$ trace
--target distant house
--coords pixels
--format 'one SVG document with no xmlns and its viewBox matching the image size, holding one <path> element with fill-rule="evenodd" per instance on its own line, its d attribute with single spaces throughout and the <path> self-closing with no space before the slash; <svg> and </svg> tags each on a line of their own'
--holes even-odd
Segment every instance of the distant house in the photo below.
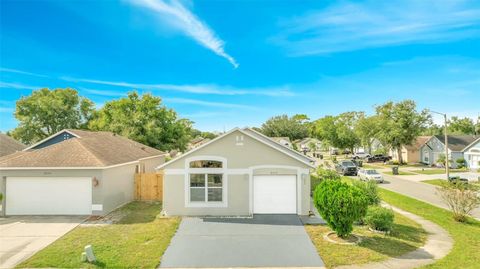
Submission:
<svg viewBox="0 0 480 269">
<path fill-rule="evenodd" d="M 291 139 L 290 141 L 289 137 L 271 137 L 271 139 L 280 144 L 287 147 L 291 148 L 293 147 L 292 144 Z"/>
<path fill-rule="evenodd" d="M 420 136 L 410 145 L 408 145 L 402 146 L 401 150 L 402 158 L 403 162 L 412 163 L 416 163 L 420 162 L 420 148 L 432 137 L 430 136 Z M 399 161 L 398 154 L 397 150 L 393 150 L 391 149 L 389 153 L 393 160 Z"/>
<path fill-rule="evenodd" d="M 165 154 L 158 150 L 118 135 L 108 132 L 94 132 L 68 129 L 59 132 L 21 151 L 0 158 L 0 192 L 4 194 L 2 210 L 2 215 L 100 215 L 105 214 L 133 199 L 134 191 L 134 174 L 141 172 L 154 172 L 155 167 L 164 163 Z"/>
<path fill-rule="evenodd" d="M 208 138 L 204 138 L 200 136 L 197 137 L 193 139 L 189 142 L 188 147 L 189 150 L 197 147 L 202 145 L 206 143 L 211 140 Z"/>
<path fill-rule="evenodd" d="M 295 142 L 295 144 L 298 150 L 301 151 L 305 150 L 310 150 L 310 146 L 311 144 L 315 145 L 316 149 L 317 150 L 321 150 L 322 146 L 322 142 L 319 140 L 315 138 L 308 137 L 303 139 L 302 139 Z"/>
<path fill-rule="evenodd" d="M 456 167 L 457 165 L 455 161 L 460 158 L 464 158 L 464 151 L 468 151 L 468 156 L 474 156 L 476 161 L 477 157 L 478 158 L 477 154 L 471 154 L 476 152 L 476 147 L 478 147 L 477 143 L 480 136 L 464 135 L 448 135 L 448 154 L 449 159 L 453 161 L 452 167 Z M 436 135 L 428 139 L 425 143 L 420 149 L 420 158 L 421 162 L 430 165 L 434 165 L 438 163 L 439 156 L 445 155 L 445 139 L 443 135 Z M 468 163 L 467 161 L 467 165 L 472 165 Z M 473 152 L 469 151 L 473 149 Z M 471 162 L 474 162 L 472 159 Z"/>
<path fill-rule="evenodd" d="M 21 142 L 17 141 L 6 134 L 0 133 L 0 157 L 8 155 L 14 153 L 18 151 L 21 151 L 26 148 L 26 145 L 22 144 Z"/>
<path fill-rule="evenodd" d="M 480 137 L 477 139 L 465 148 L 463 152 L 464 152 L 464 158 L 468 167 L 471 169 L 480 169 Z"/>
<path fill-rule="evenodd" d="M 370 141 L 370 149 L 368 148 L 363 147 L 359 147 L 355 149 L 355 152 L 362 152 L 372 154 L 374 154 L 384 147 L 378 138 L 371 138 Z"/>
</svg>

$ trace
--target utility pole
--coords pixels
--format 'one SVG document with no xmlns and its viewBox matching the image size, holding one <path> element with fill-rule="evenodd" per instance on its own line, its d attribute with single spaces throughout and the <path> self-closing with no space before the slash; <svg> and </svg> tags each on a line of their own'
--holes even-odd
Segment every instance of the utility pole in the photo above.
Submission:
<svg viewBox="0 0 480 269">
<path fill-rule="evenodd" d="M 445 143 L 444 141 L 445 149 L 445 164 L 447 180 L 451 179 L 450 178 L 449 160 L 448 153 L 448 143 L 447 124 L 447 115 L 444 113 L 437 112 L 429 110 L 432 113 L 438 114 L 443 116 L 444 118 L 444 127 Z"/>
</svg>

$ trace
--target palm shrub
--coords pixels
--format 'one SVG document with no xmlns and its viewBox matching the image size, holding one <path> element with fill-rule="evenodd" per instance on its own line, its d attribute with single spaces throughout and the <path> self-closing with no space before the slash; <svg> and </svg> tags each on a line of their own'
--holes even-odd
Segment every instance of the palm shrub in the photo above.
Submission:
<svg viewBox="0 0 480 269">
<path fill-rule="evenodd" d="M 394 214 L 393 210 L 379 206 L 370 206 L 367 211 L 366 215 L 364 219 L 366 224 L 372 229 L 380 231 L 390 232 L 393 226 L 394 220 Z"/>
<path fill-rule="evenodd" d="M 457 160 L 456 158 L 457 168 L 464 168 L 465 166 L 466 161 L 465 160 L 464 158 L 458 158 Z"/>
<path fill-rule="evenodd" d="M 344 182 L 337 180 L 324 180 L 316 187 L 314 194 L 314 203 L 319 212 L 330 228 L 335 231 L 338 236 L 344 238 L 349 236 L 353 230 L 353 222 L 365 216 L 368 204 L 368 200 L 364 192 L 359 188 Z"/>
</svg>

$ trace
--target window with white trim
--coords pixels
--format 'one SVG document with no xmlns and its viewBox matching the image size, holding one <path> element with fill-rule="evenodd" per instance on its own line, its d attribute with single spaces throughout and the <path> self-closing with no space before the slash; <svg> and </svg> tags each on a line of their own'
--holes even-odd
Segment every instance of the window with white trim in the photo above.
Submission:
<svg viewBox="0 0 480 269">
<path fill-rule="evenodd" d="M 202 174 L 190 173 L 190 202 L 223 202 L 223 174 Z"/>
</svg>

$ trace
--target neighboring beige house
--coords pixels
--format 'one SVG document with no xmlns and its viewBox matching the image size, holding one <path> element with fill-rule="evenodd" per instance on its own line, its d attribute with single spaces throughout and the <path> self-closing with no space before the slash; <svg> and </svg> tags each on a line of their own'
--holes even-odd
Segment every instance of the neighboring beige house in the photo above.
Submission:
<svg viewBox="0 0 480 269">
<path fill-rule="evenodd" d="M 163 210 L 166 215 L 221 216 L 248 216 L 254 214 L 290 214 L 307 215 L 310 210 L 310 169 L 316 168 L 312 165 L 313 160 L 294 150 L 284 146 L 261 134 L 251 129 L 242 129 L 236 128 L 189 152 L 158 167 L 157 170 L 163 170 L 164 174 Z"/>
<path fill-rule="evenodd" d="M 204 138 L 199 136 L 191 140 L 188 145 L 188 149 L 192 149 L 202 145 L 203 144 L 204 144 L 211 140 L 208 138 Z"/>
<path fill-rule="evenodd" d="M 63 130 L 29 147 L 22 151 L 0 158 L 0 191 L 4 194 L 2 215 L 102 215 L 132 200 L 134 193 L 134 172 L 154 172 L 154 168 L 164 162 L 165 154 L 158 150 L 109 132 L 93 132 L 78 130 Z"/>
<path fill-rule="evenodd" d="M 0 133 L 0 157 L 8 155 L 14 153 L 18 151 L 21 151 L 26 148 L 26 146 L 20 142 L 3 133 Z"/>
<path fill-rule="evenodd" d="M 306 150 L 309 151 L 311 150 L 310 145 L 311 144 L 313 144 L 318 152 L 319 151 L 322 149 L 322 145 L 321 141 L 315 138 L 307 137 L 296 142 L 297 149 L 300 151 Z"/>
<path fill-rule="evenodd" d="M 421 162 L 420 155 L 420 148 L 432 137 L 430 136 L 420 136 L 411 144 L 413 145 L 406 145 L 401 148 L 403 162 L 410 163 L 417 163 Z M 389 151 L 389 155 L 392 156 L 392 160 L 398 161 L 399 160 L 397 151 L 392 149 Z"/>
</svg>

